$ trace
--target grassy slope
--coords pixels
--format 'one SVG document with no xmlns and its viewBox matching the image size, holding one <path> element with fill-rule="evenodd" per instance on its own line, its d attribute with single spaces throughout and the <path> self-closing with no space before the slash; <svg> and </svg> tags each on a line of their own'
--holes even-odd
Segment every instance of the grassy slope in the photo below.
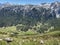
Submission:
<svg viewBox="0 0 60 45">
<path fill-rule="evenodd" d="M 16 35 L 11 37 L 12 36 L 10 36 L 12 32 L 18 32 L 16 30 L 16 28 L 17 27 L 13 26 L 12 27 L 0 28 L 0 39 L 3 39 L 9 37 L 13 39 L 14 40 L 10 43 L 8 44 L 12 45 L 60 45 L 60 31 L 49 32 L 49 33 L 44 34 L 32 35 L 26 35 L 29 34 L 37 34 L 32 32 L 32 31 L 23 32 L 19 32 L 17 33 L 20 33 Z M 0 45 L 7 45 L 8 43 L 6 41 L 2 40 L 1 42 L 0 40 Z M 44 43 L 42 44 L 41 43 L 40 41 L 43 40 Z"/>
</svg>

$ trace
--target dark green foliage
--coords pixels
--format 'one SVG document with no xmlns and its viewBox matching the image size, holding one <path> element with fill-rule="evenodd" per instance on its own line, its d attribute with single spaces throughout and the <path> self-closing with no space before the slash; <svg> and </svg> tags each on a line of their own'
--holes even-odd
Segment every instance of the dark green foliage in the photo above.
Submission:
<svg viewBox="0 0 60 45">
<path fill-rule="evenodd" d="M 27 31 L 29 28 L 29 26 L 25 25 L 17 25 L 16 28 L 16 30 L 21 31 Z"/>
</svg>

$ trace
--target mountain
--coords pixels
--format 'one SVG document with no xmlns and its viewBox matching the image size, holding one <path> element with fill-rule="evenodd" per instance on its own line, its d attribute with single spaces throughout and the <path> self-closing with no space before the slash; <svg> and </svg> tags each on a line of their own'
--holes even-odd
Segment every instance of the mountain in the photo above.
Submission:
<svg viewBox="0 0 60 45">
<path fill-rule="evenodd" d="M 0 9 L 7 7 L 12 6 L 12 4 L 7 2 L 2 4 L 1 2 L 0 5 Z"/>
<path fill-rule="evenodd" d="M 45 3 L 37 5 L 13 5 L 9 3 L 2 4 L 0 7 L 1 7 L 0 10 L 0 27 L 5 26 L 10 26 L 14 25 L 21 24 L 33 25 L 37 23 L 37 22 L 41 22 L 44 23 L 48 21 L 48 20 L 52 20 L 58 18 L 60 18 L 60 2 L 54 2 L 52 3 Z"/>
<path fill-rule="evenodd" d="M 56 16 L 58 18 L 60 18 L 60 2 L 56 1 L 58 2 L 51 3 L 51 9 L 54 10 L 55 10 Z"/>
</svg>

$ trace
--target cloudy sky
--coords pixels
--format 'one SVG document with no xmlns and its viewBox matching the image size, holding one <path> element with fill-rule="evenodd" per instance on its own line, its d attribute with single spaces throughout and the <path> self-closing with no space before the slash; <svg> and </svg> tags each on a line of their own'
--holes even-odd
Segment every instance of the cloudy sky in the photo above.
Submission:
<svg viewBox="0 0 60 45">
<path fill-rule="evenodd" d="M 7 2 L 15 4 L 35 4 L 46 3 L 46 2 L 49 3 L 56 1 L 59 1 L 60 3 L 60 0 L 0 0 L 0 3 L 6 3 Z"/>
</svg>

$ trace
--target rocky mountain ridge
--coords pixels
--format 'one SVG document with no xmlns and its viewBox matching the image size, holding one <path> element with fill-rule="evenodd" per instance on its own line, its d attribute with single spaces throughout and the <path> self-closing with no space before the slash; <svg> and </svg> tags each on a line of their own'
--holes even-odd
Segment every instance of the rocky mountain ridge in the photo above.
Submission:
<svg viewBox="0 0 60 45">
<path fill-rule="evenodd" d="M 14 25 L 15 23 L 15 25 L 23 22 L 23 24 L 32 24 L 34 21 L 34 23 L 39 22 L 46 22 L 48 20 L 57 19 L 55 18 L 60 18 L 60 2 L 54 2 L 52 3 L 44 3 L 37 5 L 11 5 L 10 3 L 0 4 L 0 24 L 3 24 L 0 26 L 9 25 Z M 12 20 L 11 21 L 11 19 L 12 19 Z"/>
</svg>

